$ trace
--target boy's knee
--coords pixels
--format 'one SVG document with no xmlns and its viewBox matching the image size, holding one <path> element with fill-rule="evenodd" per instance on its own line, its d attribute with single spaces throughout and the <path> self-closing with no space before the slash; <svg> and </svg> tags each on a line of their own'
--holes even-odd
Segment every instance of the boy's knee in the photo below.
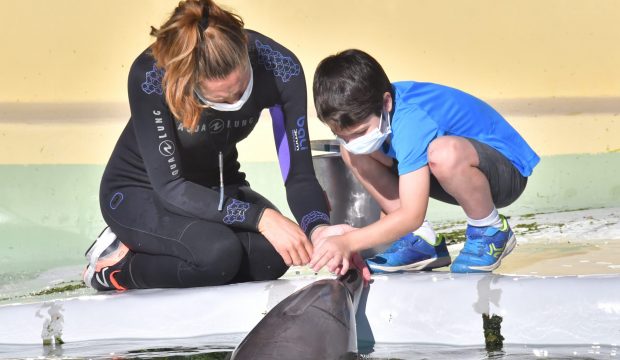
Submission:
<svg viewBox="0 0 620 360">
<path fill-rule="evenodd" d="M 454 137 L 439 137 L 431 142 L 428 149 L 428 162 L 431 172 L 438 178 L 449 176 L 454 169 L 459 163 L 460 152 L 462 151 L 459 143 Z"/>
</svg>

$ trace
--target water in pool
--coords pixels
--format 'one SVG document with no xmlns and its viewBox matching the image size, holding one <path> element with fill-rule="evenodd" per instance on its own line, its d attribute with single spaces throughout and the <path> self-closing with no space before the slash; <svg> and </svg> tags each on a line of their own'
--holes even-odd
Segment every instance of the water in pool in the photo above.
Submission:
<svg viewBox="0 0 620 360">
<path fill-rule="evenodd" d="M 458 347 L 446 345 L 430 345 L 426 344 L 408 345 L 393 344 L 376 347 L 372 354 L 360 354 L 347 358 L 359 360 L 436 359 L 442 360 L 465 359 L 528 359 L 538 358 L 545 359 L 612 359 L 620 357 L 620 350 L 618 346 L 584 345 L 561 346 L 541 345 L 510 345 L 497 350 L 488 350 L 483 347 Z M 136 343 L 132 346 L 127 342 L 120 341 L 114 344 L 98 344 L 94 343 L 74 344 L 68 344 L 52 347 L 22 347 L 6 348 L 0 351 L 0 358 L 59 359 L 185 359 L 218 360 L 229 359 L 234 349 L 202 344 L 197 340 L 194 346 L 161 346 L 139 347 Z"/>
</svg>

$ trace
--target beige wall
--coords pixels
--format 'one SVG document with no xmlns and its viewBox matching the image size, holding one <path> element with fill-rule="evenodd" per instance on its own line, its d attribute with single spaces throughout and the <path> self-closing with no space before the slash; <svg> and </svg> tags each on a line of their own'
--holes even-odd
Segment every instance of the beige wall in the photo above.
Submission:
<svg viewBox="0 0 620 360">
<path fill-rule="evenodd" d="M 603 137 L 585 138 L 586 147 L 566 149 L 567 140 L 580 139 L 585 125 L 566 130 L 568 138 L 540 138 L 540 123 L 520 125 L 518 117 L 514 117 L 515 126 L 536 141 L 535 146 L 544 154 L 609 151 L 620 148 L 619 102 L 620 92 L 620 0 L 523 0 L 515 1 L 401 0 L 372 1 L 366 0 L 231 0 L 220 2 L 243 15 L 247 26 L 274 38 L 295 52 L 303 63 L 309 83 L 318 60 L 330 54 L 349 47 L 362 48 L 377 57 L 393 80 L 410 79 L 443 83 L 468 91 L 492 103 L 503 101 L 507 109 L 525 107 L 540 100 L 561 99 L 550 105 L 552 116 L 578 115 L 585 116 L 580 123 L 588 123 L 588 112 L 603 113 L 598 115 L 607 130 L 599 129 Z M 149 25 L 158 26 L 176 4 L 177 0 L 53 0 L 0 1 L 0 107 L 7 103 L 124 103 L 126 99 L 126 79 L 128 69 L 136 55 L 150 43 Z M 103 135 L 104 151 L 87 157 L 91 163 L 106 160 L 120 124 L 116 124 Z M 563 105 L 584 97 L 599 99 L 595 104 L 606 104 L 601 112 L 591 105 L 568 112 L 563 112 Z M 23 123 L 23 115 L 0 110 L 0 121 Z M 313 138 L 330 135 L 316 123 L 312 125 Z M 67 162 L 72 153 L 48 155 L 59 162 Z M 8 141 L 19 150 L 24 141 L 13 139 L 12 130 Z M 550 128 L 563 124 L 550 118 Z M 537 116 L 537 106 L 526 117 Z M 47 124 L 67 121 L 61 117 Z M 258 131 L 269 132 L 267 124 Z M 47 133 L 46 128 L 37 128 L 40 133 Z M 249 160 L 265 160 L 261 156 Z M 96 130 L 83 130 L 88 134 Z"/>
</svg>

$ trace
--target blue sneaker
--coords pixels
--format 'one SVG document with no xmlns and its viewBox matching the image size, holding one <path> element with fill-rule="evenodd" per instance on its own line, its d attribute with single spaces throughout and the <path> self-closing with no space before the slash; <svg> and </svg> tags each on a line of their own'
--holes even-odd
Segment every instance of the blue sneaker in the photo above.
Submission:
<svg viewBox="0 0 620 360">
<path fill-rule="evenodd" d="M 445 238 L 441 235 L 436 235 L 433 244 L 430 243 L 421 236 L 414 233 L 409 233 L 396 241 L 384 252 L 366 260 L 366 262 L 372 273 L 385 273 L 408 270 L 412 271 L 429 270 L 449 265 L 451 261 L 446 245 Z"/>
<path fill-rule="evenodd" d="M 480 227 L 468 226 L 466 232 L 466 241 L 464 246 L 460 253 L 452 264 L 450 270 L 455 273 L 490 272 L 500 266 L 501 260 L 513 250 L 516 244 L 516 239 L 511 229 L 504 216 L 500 215 L 502 222 L 502 228 L 500 229 L 491 226 L 487 227 Z"/>
</svg>

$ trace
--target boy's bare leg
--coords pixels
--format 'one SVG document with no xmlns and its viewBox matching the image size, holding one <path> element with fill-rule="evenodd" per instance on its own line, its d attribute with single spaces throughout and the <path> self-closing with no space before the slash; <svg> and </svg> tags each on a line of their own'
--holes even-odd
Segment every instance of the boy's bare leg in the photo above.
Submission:
<svg viewBox="0 0 620 360">
<path fill-rule="evenodd" d="M 435 139 L 430 145 L 428 151 L 429 166 L 432 173 L 437 179 L 445 191 L 456 199 L 469 218 L 476 219 L 481 219 L 489 215 L 494 208 L 490 187 L 486 176 L 478 169 L 479 157 L 473 145 L 466 138 L 453 136 L 445 136 Z"/>
<path fill-rule="evenodd" d="M 405 270 L 428 270 L 449 265 L 451 260 L 444 240 L 438 243 L 436 235 L 429 222 L 424 221 L 421 227 L 415 230 L 412 236 L 405 236 L 393 243 L 392 247 L 367 260 L 368 265 L 374 273 L 391 272 Z M 400 208 L 401 204 L 399 193 L 399 176 L 392 171 L 392 159 L 379 152 L 368 155 L 354 155 L 342 150 L 342 156 L 345 163 L 370 194 L 379 204 L 383 211 L 381 215 L 388 214 Z"/>
<path fill-rule="evenodd" d="M 489 183 L 486 177 L 478 167 L 479 163 L 479 156 L 473 144 L 467 138 L 452 136 L 445 136 L 436 139 L 429 146 L 428 156 L 430 169 L 445 191 L 454 197 L 464 210 L 468 218 L 468 222 L 465 245 L 450 267 L 451 271 L 459 273 L 480 272 L 489 272 L 501 265 L 501 260 L 514 249 L 516 242 L 514 235 L 504 217 L 498 214 L 493 202 Z M 481 252 L 480 246 L 484 246 Z M 467 246 L 473 244 L 472 248 Z"/>
<path fill-rule="evenodd" d="M 388 214 L 394 211 L 400 207 L 400 201 L 398 191 L 398 176 L 392 172 L 390 168 L 392 160 L 384 155 L 385 159 L 380 158 L 381 155 L 361 155 L 351 154 L 342 148 L 341 151 L 342 158 L 346 165 L 352 172 L 357 179 L 377 202 L 383 211 Z"/>
</svg>

